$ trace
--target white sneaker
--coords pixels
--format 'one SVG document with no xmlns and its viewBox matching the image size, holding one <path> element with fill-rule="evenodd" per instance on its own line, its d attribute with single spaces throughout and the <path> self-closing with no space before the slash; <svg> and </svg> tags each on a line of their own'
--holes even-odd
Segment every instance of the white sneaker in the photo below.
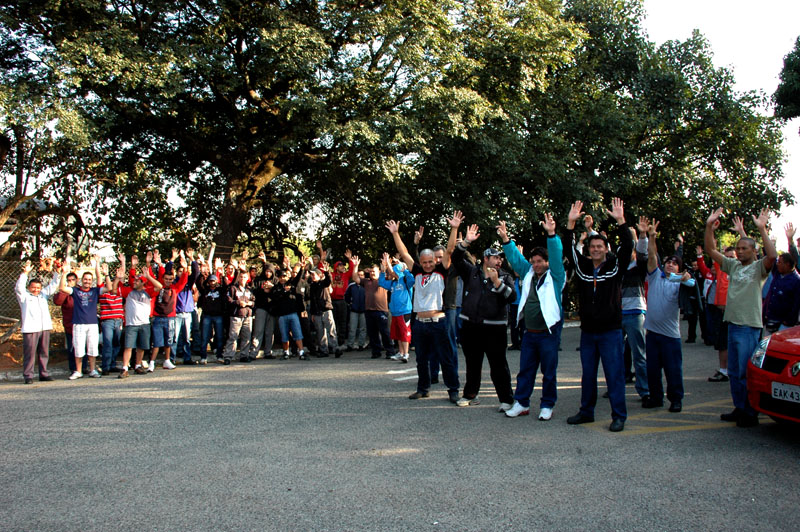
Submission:
<svg viewBox="0 0 800 532">
<path fill-rule="evenodd" d="M 258 351 L 254 358 L 257 359 L 263 359 L 265 356 L 264 351 Z"/>
<path fill-rule="evenodd" d="M 504 413 L 508 411 L 512 408 L 512 404 L 506 403 L 500 403 L 500 404 L 497 411 L 500 413 Z"/>
<path fill-rule="evenodd" d="M 403 355 L 399 353 L 396 353 L 390 357 L 390 359 L 396 361 L 400 361 L 403 357 Z"/>
<path fill-rule="evenodd" d="M 142 364 L 142 368 L 144 368 L 146 370 L 150 369 L 149 368 L 149 362 L 147 360 L 143 360 Z"/>
<path fill-rule="evenodd" d="M 89 376 L 91 378 L 100 378 L 101 376 L 101 374 L 97 369 L 90 371 Z"/>
<path fill-rule="evenodd" d="M 143 364 L 143 367 L 145 367 L 148 373 L 149 372 L 154 372 L 156 364 L 155 361 L 151 361 L 148 366 Z"/>
<path fill-rule="evenodd" d="M 409 355 L 407 354 L 403 354 L 400 360 L 403 363 L 408 363 L 409 361 Z"/>
<path fill-rule="evenodd" d="M 165 360 L 162 367 L 168 370 L 175 369 L 176 366 L 168 359 L 165 359 Z"/>
<path fill-rule="evenodd" d="M 538 419 L 543 421 L 550 420 L 552 416 L 552 412 L 553 412 L 552 408 L 544 407 L 543 406 L 540 410 Z"/>
<path fill-rule="evenodd" d="M 529 415 L 530 409 L 522 406 L 519 402 L 515 401 L 511 409 L 505 412 L 505 417 L 516 418 L 514 417 Z"/>
<path fill-rule="evenodd" d="M 75 371 L 70 375 L 69 380 L 75 380 L 83 377 L 83 373 L 79 371 Z"/>
<path fill-rule="evenodd" d="M 455 402 L 456 406 L 461 407 L 469 406 L 470 404 L 470 400 L 462 396 Z"/>
</svg>

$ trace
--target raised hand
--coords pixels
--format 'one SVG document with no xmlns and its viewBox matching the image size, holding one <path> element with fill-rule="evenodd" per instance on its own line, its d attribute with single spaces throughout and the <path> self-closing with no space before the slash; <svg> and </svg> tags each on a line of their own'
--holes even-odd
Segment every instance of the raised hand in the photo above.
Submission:
<svg viewBox="0 0 800 532">
<path fill-rule="evenodd" d="M 613 217 L 618 224 L 622 224 L 625 223 L 624 212 L 624 205 L 623 201 L 619 198 L 612 198 L 612 208 L 606 212 Z"/>
<path fill-rule="evenodd" d="M 702 256 L 704 252 L 703 247 L 698 245 L 697 247 L 696 245 L 696 254 L 698 257 Z"/>
<path fill-rule="evenodd" d="M 176 248 L 172 248 L 171 251 L 171 261 L 175 261 L 179 255 L 179 250 Z"/>
<path fill-rule="evenodd" d="M 262 262 L 266 263 L 267 261 L 265 252 L 263 251 L 264 250 L 260 251 L 258 255 L 258 259 Z"/>
<path fill-rule="evenodd" d="M 791 243 L 792 240 L 795 234 L 796 230 L 792 223 L 790 222 L 789 222 L 785 225 L 784 230 L 785 230 L 785 234 L 790 243 Z"/>
<path fill-rule="evenodd" d="M 643 235 L 647 234 L 649 222 L 647 216 L 640 216 L 636 227 L 639 235 Z"/>
<path fill-rule="evenodd" d="M 584 216 L 583 224 L 587 231 L 592 231 L 594 223 L 594 221 L 592 215 L 588 214 Z"/>
<path fill-rule="evenodd" d="M 656 238 L 657 234 L 657 230 L 659 223 L 657 220 L 653 219 L 649 225 L 648 226 L 648 234 L 649 238 L 653 239 Z"/>
<path fill-rule="evenodd" d="M 347 260 L 352 260 L 352 253 L 350 249 L 346 249 L 344 253 L 345 258 L 349 259 Z"/>
<path fill-rule="evenodd" d="M 222 269 L 224 265 L 223 261 L 222 260 L 220 257 L 216 257 L 214 263 L 214 268 L 217 270 Z"/>
<path fill-rule="evenodd" d="M 152 260 L 158 264 L 161 264 L 161 259 L 160 252 L 158 249 L 154 249 L 152 253 Z"/>
<path fill-rule="evenodd" d="M 32 261 L 28 260 L 24 263 L 23 268 L 23 273 L 28 274 L 33 270 L 33 266 Z"/>
<path fill-rule="evenodd" d="M 136 268 L 138 266 L 139 262 L 138 256 L 136 255 L 132 255 L 131 259 L 131 263 L 130 263 L 132 268 Z"/>
<path fill-rule="evenodd" d="M 356 267 L 360 264 L 360 260 L 358 256 L 356 255 L 351 255 L 351 257 L 350 259 Z"/>
<path fill-rule="evenodd" d="M 711 225 L 716 229 L 719 225 L 719 220 L 723 211 L 721 207 L 712 212 L 707 219 L 706 225 Z"/>
<path fill-rule="evenodd" d="M 761 230 L 763 229 L 766 230 L 769 219 L 770 212 L 769 209 L 762 209 L 758 217 L 754 215 L 752 217 L 755 224 L 758 229 Z"/>
<path fill-rule="evenodd" d="M 572 205 L 568 214 L 568 220 L 574 228 L 574 225 L 580 217 L 584 214 L 583 209 L 583 201 L 575 201 Z"/>
<path fill-rule="evenodd" d="M 547 233 L 547 234 L 551 236 L 555 234 L 556 223 L 551 213 L 544 213 L 544 219 L 540 223 Z"/>
<path fill-rule="evenodd" d="M 194 261 L 195 259 L 194 249 L 190 247 L 186 249 L 185 254 L 189 261 Z"/>
<path fill-rule="evenodd" d="M 451 227 L 457 228 L 463 223 L 464 217 L 463 213 L 460 210 L 454 211 L 454 212 L 452 217 L 448 219 L 448 222 Z"/>
<path fill-rule="evenodd" d="M 423 236 L 424 232 L 424 227 L 419 225 L 419 229 L 414 233 L 414 238 L 413 240 L 415 245 L 419 244 Z"/>
<path fill-rule="evenodd" d="M 733 225 L 734 226 L 730 229 L 733 231 L 741 235 L 745 233 L 744 227 L 743 224 L 743 220 L 740 216 L 735 216 L 732 221 Z"/>
<path fill-rule="evenodd" d="M 386 222 L 385 226 L 392 234 L 397 233 L 398 233 L 399 229 L 399 222 L 397 222 L 393 220 L 390 220 Z"/>
<path fill-rule="evenodd" d="M 100 259 L 98 255 L 97 256 L 96 254 L 91 256 L 90 263 L 91 267 L 94 268 L 100 263 Z"/>
<path fill-rule="evenodd" d="M 479 228 L 477 224 L 473 224 L 467 228 L 466 234 L 464 240 L 469 244 L 477 240 L 480 236 L 479 232 Z"/>
<path fill-rule="evenodd" d="M 509 242 L 509 240 L 506 222 L 501 219 L 496 227 L 496 231 L 499 236 L 504 244 Z"/>
<path fill-rule="evenodd" d="M 323 245 L 321 239 L 317 239 L 316 244 L 316 248 L 321 252 L 323 248 Z"/>
<path fill-rule="evenodd" d="M 151 251 L 147 251 L 146 254 L 146 263 L 149 264 L 153 261 L 154 255 L 155 254 Z"/>
</svg>

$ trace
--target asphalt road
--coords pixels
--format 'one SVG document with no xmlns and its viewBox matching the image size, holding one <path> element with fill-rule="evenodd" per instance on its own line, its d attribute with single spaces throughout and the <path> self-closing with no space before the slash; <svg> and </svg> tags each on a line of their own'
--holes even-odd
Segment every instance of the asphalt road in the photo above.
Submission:
<svg viewBox="0 0 800 532">
<path fill-rule="evenodd" d="M 550 422 L 536 420 L 540 388 L 535 389 L 532 416 L 509 419 L 496 412 L 497 404 L 485 364 L 481 405 L 459 408 L 450 404 L 440 384 L 429 399 L 410 401 L 405 397 L 415 389 L 415 366 L 370 359 L 368 352 L 347 354 L 342 359 L 260 360 L 252 364 L 183 368 L 120 380 L 109 377 L 24 385 L 12 382 L 0 383 L 0 447 L 2 471 L 0 486 L 0 530 L 71 530 L 332 530 L 798 530 L 799 434 L 762 417 L 757 428 L 744 429 L 719 421 L 719 414 L 732 409 L 728 385 L 706 382 L 716 366 L 716 352 L 701 345 L 684 345 L 685 400 L 683 413 L 640 409 L 632 384 L 628 389 L 628 419 L 624 433 L 609 433 L 609 401 L 600 399 L 594 424 L 571 426 L 564 421 L 579 409 L 578 329 L 565 329 L 559 368 L 559 400 Z M 519 353 L 511 350 L 508 359 L 515 375 Z"/>
</svg>

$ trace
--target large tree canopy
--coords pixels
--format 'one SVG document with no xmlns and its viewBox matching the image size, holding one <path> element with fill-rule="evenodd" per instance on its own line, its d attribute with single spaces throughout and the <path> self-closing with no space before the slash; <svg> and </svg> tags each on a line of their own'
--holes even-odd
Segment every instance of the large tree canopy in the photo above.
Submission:
<svg viewBox="0 0 800 532">
<path fill-rule="evenodd" d="M 122 189 L 129 192 L 156 178 L 177 187 L 191 207 L 203 209 L 190 213 L 204 229 L 213 231 L 220 248 L 233 246 L 241 232 L 251 232 L 261 210 L 274 226 L 292 205 L 298 182 L 305 189 L 321 189 L 312 198 L 335 199 L 340 182 L 356 179 L 383 182 L 401 179 L 413 168 L 403 159 L 426 153 L 433 134 L 461 135 L 490 116 L 502 116 L 502 110 L 487 99 L 489 90 L 521 94 L 544 86 L 547 70 L 567 60 L 581 33 L 561 18 L 557 1 L 522 2 L 435 0 L 348 1 L 159 1 L 143 3 L 123 0 L 111 3 L 98 1 L 70 2 L 21 1 L 3 9 L 4 23 L 34 42 L 27 43 L 52 64 L 62 86 L 81 102 L 86 124 L 114 155 Z M 124 195 L 120 202 L 133 201 L 139 209 L 146 198 Z M 278 176 L 291 183 L 268 188 Z"/>
<path fill-rule="evenodd" d="M 281 242 L 309 216 L 321 222 L 336 251 L 355 241 L 366 251 L 377 252 L 389 244 L 382 221 L 401 217 L 408 237 L 414 225 L 437 223 L 448 208 L 463 208 L 470 220 L 486 226 L 503 217 L 528 241 L 537 235 L 535 223 L 546 209 L 564 214 L 569 203 L 582 198 L 596 215 L 611 196 L 624 197 L 631 213 L 658 215 L 669 232 L 691 231 L 706 212 L 719 203 L 741 212 L 763 205 L 776 208 L 790 197 L 780 186 L 780 135 L 775 120 L 759 115 L 762 95 L 734 92 L 731 72 L 713 67 L 707 43 L 699 34 L 655 48 L 640 26 L 642 4 L 636 0 L 504 1 L 495 0 L 287 1 L 69 1 L 21 0 L 1 8 L 5 59 L 35 58 L 36 70 L 46 73 L 53 97 L 70 105 L 69 130 L 89 138 L 94 180 L 103 175 L 103 192 L 91 207 L 107 216 L 106 237 L 131 248 L 160 239 L 184 240 L 200 233 L 215 241 L 223 256 L 239 245 Z"/>
</svg>

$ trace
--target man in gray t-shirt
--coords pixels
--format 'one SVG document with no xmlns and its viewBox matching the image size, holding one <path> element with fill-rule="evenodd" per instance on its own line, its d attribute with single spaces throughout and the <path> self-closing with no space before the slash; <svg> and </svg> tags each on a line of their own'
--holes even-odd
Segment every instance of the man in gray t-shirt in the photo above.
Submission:
<svg viewBox="0 0 800 532">
<path fill-rule="evenodd" d="M 649 394 L 642 402 L 643 408 L 663 407 L 662 369 L 667 383 L 667 398 L 671 403 L 669 412 L 681 412 L 684 393 L 682 374 L 682 353 L 680 327 L 679 292 L 681 283 L 694 287 L 695 281 L 688 272 L 679 273 L 682 266 L 681 258 L 673 255 L 667 258 L 663 266 L 663 270 L 659 267 L 656 241 L 658 222 L 653 219 L 648 226 L 649 239 L 648 246 L 647 273 L 648 288 L 647 297 L 647 313 L 645 322 L 647 370 Z"/>
</svg>

